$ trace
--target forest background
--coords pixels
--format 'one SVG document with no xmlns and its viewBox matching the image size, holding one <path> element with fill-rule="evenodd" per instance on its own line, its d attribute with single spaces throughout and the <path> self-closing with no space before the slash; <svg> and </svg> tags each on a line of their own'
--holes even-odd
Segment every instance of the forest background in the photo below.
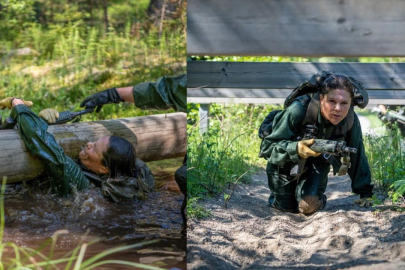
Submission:
<svg viewBox="0 0 405 270">
<path fill-rule="evenodd" d="M 186 2 L 181 0 L 2 0 L 0 6 L 0 97 L 17 96 L 34 102 L 32 110 L 37 113 L 44 108 L 53 108 L 59 111 L 70 110 L 80 110 L 79 104 L 86 97 L 96 92 L 113 87 L 132 86 L 142 82 L 153 81 L 164 75 L 179 75 L 186 72 Z M 100 113 L 87 114 L 83 120 L 93 120 L 128 117 L 160 113 L 159 111 L 141 111 L 130 104 L 120 104 L 115 106 L 104 106 Z M 4 111 L 0 114 L 3 118 L 9 115 L 9 111 Z"/>
</svg>

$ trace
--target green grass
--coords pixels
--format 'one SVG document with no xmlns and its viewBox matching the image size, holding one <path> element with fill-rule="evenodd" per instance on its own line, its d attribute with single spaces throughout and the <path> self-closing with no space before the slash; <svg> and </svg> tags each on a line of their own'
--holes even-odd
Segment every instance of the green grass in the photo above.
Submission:
<svg viewBox="0 0 405 270">
<path fill-rule="evenodd" d="M 255 169 L 266 164 L 266 161 L 258 158 L 259 149 L 261 141 L 258 135 L 258 130 L 262 121 L 270 111 L 279 107 L 268 105 L 264 106 L 238 105 L 230 105 L 228 106 L 212 104 L 210 110 L 210 122 L 209 131 L 200 136 L 199 132 L 198 105 L 194 104 L 188 104 L 188 144 L 187 148 L 188 158 L 187 190 L 188 202 L 188 216 L 201 217 L 208 214 L 198 203 L 199 199 L 218 195 L 224 192 L 233 184 L 237 181 L 247 183 L 251 180 L 251 176 Z M 247 173 L 240 180 L 239 177 L 245 173 Z"/>
<path fill-rule="evenodd" d="M 168 28 L 159 35 L 158 31 L 153 29 L 146 31 L 141 29 L 138 37 L 133 37 L 130 32 L 132 25 L 128 23 L 124 30 L 110 28 L 108 35 L 103 35 L 102 31 L 95 27 L 85 28 L 79 25 L 69 25 L 55 29 L 43 29 L 39 27 L 26 29 L 26 46 L 33 48 L 36 53 L 28 56 L 10 56 L 6 54 L 0 55 L 0 97 L 15 96 L 33 101 L 34 105 L 31 109 L 36 113 L 45 108 L 53 108 L 60 111 L 67 110 L 80 110 L 79 104 L 86 97 L 99 91 L 114 87 L 132 86 L 142 82 L 153 81 L 162 76 L 178 75 L 186 72 L 185 54 L 186 50 L 186 40 L 182 26 Z M 83 120 L 91 120 L 130 117 L 160 113 L 164 111 L 143 111 L 134 108 L 133 104 L 121 104 L 117 105 L 104 106 L 101 112 L 85 116 Z M 8 116 L 9 111 L 0 113 L 2 117 Z"/>
<path fill-rule="evenodd" d="M 383 135 L 366 134 L 364 137 L 364 143 L 366 152 L 372 175 L 373 182 L 381 189 L 392 198 L 394 202 L 404 194 L 405 190 L 405 144 L 404 137 L 402 137 L 395 124 L 393 130 L 387 129 Z"/>
</svg>

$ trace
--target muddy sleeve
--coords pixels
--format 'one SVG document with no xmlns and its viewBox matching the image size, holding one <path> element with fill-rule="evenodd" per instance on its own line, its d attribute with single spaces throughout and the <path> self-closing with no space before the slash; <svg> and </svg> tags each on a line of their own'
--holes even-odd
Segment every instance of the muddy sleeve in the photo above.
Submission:
<svg viewBox="0 0 405 270">
<path fill-rule="evenodd" d="M 54 136 L 47 132 L 48 126 L 46 122 L 35 114 L 29 108 L 21 104 L 14 107 L 11 112 L 12 119 L 17 122 L 21 136 L 21 137 L 29 151 L 44 163 L 44 166 L 51 179 L 51 184 L 53 192 L 62 196 L 66 196 L 70 191 L 70 186 L 73 185 L 79 190 L 87 188 L 89 183 L 88 182 L 79 166 L 71 159 L 65 155 L 63 150 L 56 141 Z"/>
<path fill-rule="evenodd" d="M 168 77 L 164 76 L 160 78 L 155 82 L 151 82 L 141 83 L 133 87 L 133 93 L 135 104 L 138 108 L 143 109 L 155 109 L 164 110 L 172 108 L 176 111 L 186 112 L 187 106 L 187 76 L 186 74 L 176 77 Z"/>
<path fill-rule="evenodd" d="M 359 194 L 361 198 L 368 197 L 372 197 L 373 193 L 373 185 L 371 182 L 371 173 L 367 158 L 365 152 L 361 128 L 359 120 L 356 114 L 354 114 L 354 121 L 352 129 L 348 132 L 346 138 L 346 142 L 348 147 L 352 147 L 357 149 L 357 153 L 350 156 L 351 160 L 351 166 L 348 171 L 350 177 L 352 182 L 351 186 L 354 193 Z"/>
<path fill-rule="evenodd" d="M 295 101 L 286 109 L 276 115 L 273 122 L 273 130 L 271 134 L 264 138 L 261 148 L 262 154 L 266 159 L 267 157 L 269 163 L 282 167 L 288 162 L 298 163 L 300 159 L 297 153 L 297 141 L 295 141 L 306 113 L 306 108 L 301 102 Z"/>
</svg>

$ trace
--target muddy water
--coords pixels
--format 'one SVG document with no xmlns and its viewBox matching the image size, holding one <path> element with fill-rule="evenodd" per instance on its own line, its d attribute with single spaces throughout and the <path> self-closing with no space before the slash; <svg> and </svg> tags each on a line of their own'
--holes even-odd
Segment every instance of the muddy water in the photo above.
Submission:
<svg viewBox="0 0 405 270">
<path fill-rule="evenodd" d="M 108 259 L 117 259 L 145 263 L 166 268 L 173 268 L 186 269 L 185 255 L 186 247 L 186 239 L 180 233 L 182 220 L 179 212 L 183 197 L 174 180 L 174 172 L 182 164 L 182 158 L 147 163 L 155 175 L 156 192 L 150 194 L 146 201 L 133 201 L 122 203 L 115 203 L 103 197 L 99 188 L 94 186 L 88 190 L 80 192 L 67 198 L 62 198 L 47 193 L 46 181 L 35 180 L 26 183 L 12 184 L 7 186 L 5 198 L 5 215 L 6 225 L 3 240 L 12 242 L 23 247 L 37 248 L 59 230 L 66 230 L 64 234 L 59 235 L 54 256 L 59 257 L 76 247 L 83 237 L 88 241 L 95 239 L 101 240 L 87 248 L 85 258 L 89 258 L 102 251 L 123 244 L 127 245 L 155 239 L 160 242 L 109 256 Z M 129 269 L 122 266 L 109 265 L 103 268 L 96 269 Z M 9 250 L 10 254 L 3 254 L 3 258 L 14 257 L 13 252 Z M 43 254 L 47 254 L 49 247 L 45 247 Z"/>
</svg>

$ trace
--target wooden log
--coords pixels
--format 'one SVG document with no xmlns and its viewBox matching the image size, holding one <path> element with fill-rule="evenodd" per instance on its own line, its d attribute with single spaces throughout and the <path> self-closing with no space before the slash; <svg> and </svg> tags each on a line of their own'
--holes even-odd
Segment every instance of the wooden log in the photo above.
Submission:
<svg viewBox="0 0 405 270">
<path fill-rule="evenodd" d="M 187 137 L 186 130 L 186 113 L 172 113 L 170 114 L 154 115 L 148 116 L 80 123 L 49 126 L 48 131 L 54 135 L 57 141 L 69 157 L 76 159 L 83 145 L 90 141 L 95 141 L 100 138 L 113 135 L 125 138 L 134 145 L 138 157 L 144 161 L 151 161 L 184 156 L 186 152 Z M 21 138 L 18 130 L 2 130 L 0 133 L 0 180 L 4 175 L 8 177 L 8 183 L 16 182 L 33 179 L 37 177 L 44 172 L 43 163 L 28 152 L 24 142 Z"/>
<path fill-rule="evenodd" d="M 285 63 L 273 62 L 220 62 L 198 61 L 190 61 L 187 63 L 188 83 L 188 88 L 232 88 L 255 89 L 293 89 L 311 77 L 315 73 L 325 70 L 342 73 L 352 77 L 362 82 L 367 90 L 371 89 L 378 90 L 405 90 L 405 63 L 297 63 L 289 62 Z M 194 97 L 194 89 L 188 89 L 188 96 Z"/>
<path fill-rule="evenodd" d="M 405 56 L 405 1 L 401 0 L 296 0 L 257 0 L 253 1 L 239 0 L 189 0 L 187 6 L 187 55 L 237 55 L 308 56 L 348 56 L 352 57 L 367 56 Z"/>
</svg>

